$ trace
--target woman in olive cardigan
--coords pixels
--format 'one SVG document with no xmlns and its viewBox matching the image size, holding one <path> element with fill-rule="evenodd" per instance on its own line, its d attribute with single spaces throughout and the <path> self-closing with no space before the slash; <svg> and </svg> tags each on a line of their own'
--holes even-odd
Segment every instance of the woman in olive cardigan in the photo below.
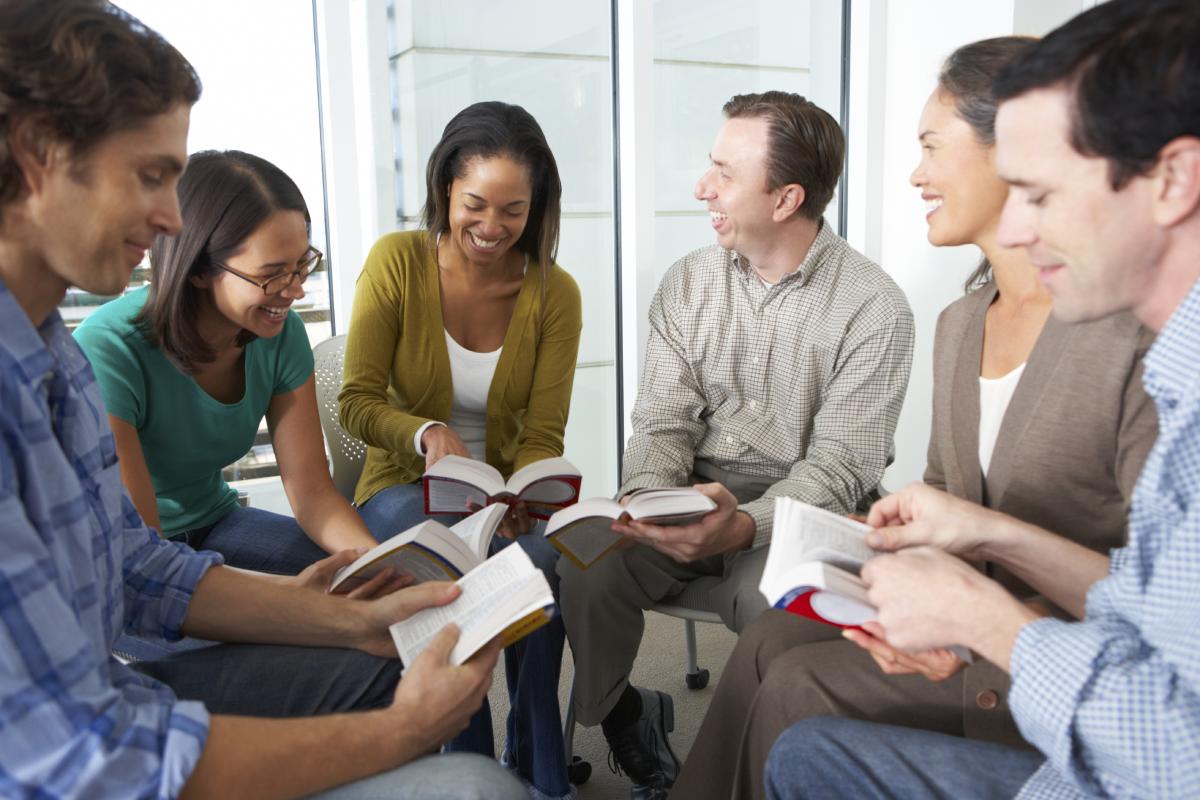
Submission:
<svg viewBox="0 0 1200 800">
<path fill-rule="evenodd" d="M 581 327 L 581 300 L 575 281 L 554 262 L 558 236 L 561 186 L 553 157 L 536 121 L 518 106 L 494 102 L 472 105 L 451 120 L 429 160 L 424 230 L 386 235 L 372 249 L 357 284 L 339 404 L 343 428 L 368 444 L 368 456 L 354 498 L 368 527 L 381 541 L 424 518 L 420 476 L 442 456 L 453 454 L 484 460 L 505 475 L 539 459 L 561 456 Z M 534 797 L 569 797 L 574 793 L 567 779 L 557 695 L 565 633 L 559 618 L 504 651 L 511 704 L 503 762 L 529 783 Z M 493 550 L 516 540 L 546 574 L 557 595 L 556 554 L 520 507 L 506 516 Z M 490 715 L 486 707 L 450 748 L 494 754 Z"/>
</svg>

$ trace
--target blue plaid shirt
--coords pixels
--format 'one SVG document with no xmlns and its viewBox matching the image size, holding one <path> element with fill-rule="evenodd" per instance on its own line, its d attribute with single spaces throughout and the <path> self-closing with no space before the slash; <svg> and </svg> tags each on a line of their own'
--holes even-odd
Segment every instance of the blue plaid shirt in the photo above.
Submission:
<svg viewBox="0 0 1200 800">
<path fill-rule="evenodd" d="M 209 715 L 200 703 L 178 701 L 169 688 L 120 664 L 109 654 L 113 642 L 124 631 L 176 639 L 196 582 L 221 557 L 166 542 L 144 524 L 123 489 L 113 439 L 92 370 L 56 311 L 37 330 L 0 280 L 0 526 L 4 544 L 0 556 L 0 796 L 7 798 L 175 797 L 196 765 L 207 736 Z"/>
<path fill-rule="evenodd" d="M 1017 639 L 1012 658 L 1011 708 L 1024 736 L 1047 756 L 1047 762 L 1023 787 L 1020 798 L 1133 797 L 1180 798 L 1200 796 L 1200 313 L 1200 281 L 1173 315 L 1144 360 L 1144 386 L 1157 405 L 1160 433 L 1137 484 L 1130 513 L 1128 546 L 1113 552 L 1110 575 L 1090 588 L 1085 621 L 1072 623 L 1046 619 L 1026 625 Z"/>
</svg>

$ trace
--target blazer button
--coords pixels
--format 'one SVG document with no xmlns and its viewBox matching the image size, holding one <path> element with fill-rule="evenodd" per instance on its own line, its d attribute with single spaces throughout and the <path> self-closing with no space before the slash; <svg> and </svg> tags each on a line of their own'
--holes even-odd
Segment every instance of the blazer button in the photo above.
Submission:
<svg viewBox="0 0 1200 800">
<path fill-rule="evenodd" d="M 983 710 L 988 711 L 995 709 L 999 704 L 999 698 L 995 691 L 985 690 L 979 692 L 976 696 L 976 702 L 979 708 Z"/>
</svg>

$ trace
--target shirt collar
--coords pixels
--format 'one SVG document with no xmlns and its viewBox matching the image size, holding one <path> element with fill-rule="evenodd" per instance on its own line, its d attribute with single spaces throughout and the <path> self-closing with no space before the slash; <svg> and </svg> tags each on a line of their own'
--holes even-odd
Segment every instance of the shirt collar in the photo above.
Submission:
<svg viewBox="0 0 1200 800">
<path fill-rule="evenodd" d="M 1177 399 L 1196 387 L 1196 353 L 1200 351 L 1200 280 L 1198 280 L 1180 305 L 1176 308 L 1144 358 L 1144 384 L 1150 396 Z"/>
<path fill-rule="evenodd" d="M 829 249 L 837 244 L 838 237 L 833 234 L 825 220 L 821 217 L 816 237 L 798 268 L 790 272 L 769 288 L 773 289 L 782 286 L 794 281 L 804 285 L 825 260 L 825 256 Z M 751 278 L 758 281 L 758 275 L 754 272 L 749 260 L 739 253 L 733 252 L 734 263 L 741 269 L 744 277 Z"/>
<path fill-rule="evenodd" d="M 62 337 L 70 337 L 57 309 L 51 312 L 39 328 L 35 328 L 25 312 L 7 287 L 6 283 L 0 277 L 0 349 L 11 366 L 29 383 L 36 383 L 48 372 L 54 369 L 55 361 L 51 349 L 61 342 Z"/>
</svg>

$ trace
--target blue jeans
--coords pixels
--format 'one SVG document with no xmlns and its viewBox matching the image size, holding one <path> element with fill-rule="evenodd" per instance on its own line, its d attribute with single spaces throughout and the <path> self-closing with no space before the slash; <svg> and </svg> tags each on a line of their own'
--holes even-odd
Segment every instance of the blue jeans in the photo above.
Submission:
<svg viewBox="0 0 1200 800">
<path fill-rule="evenodd" d="M 228 565 L 249 570 L 294 576 L 314 562 L 329 555 L 305 534 L 294 518 L 255 508 L 237 507 L 212 525 L 170 534 L 170 540 L 181 542 L 197 550 L 208 550 L 220 553 Z M 114 644 L 115 650 L 138 661 L 148 660 L 209 645 L 208 641 L 186 638 L 176 643 L 125 635 Z"/>
<path fill-rule="evenodd" d="M 557 613 L 549 624 L 504 650 L 505 672 L 511 707 L 506 722 L 506 760 L 518 773 L 547 796 L 564 796 L 571 790 L 567 777 L 558 696 L 565 632 L 561 616 Z M 382 541 L 426 519 L 421 483 L 394 485 L 371 497 L 359 510 L 371 533 Z M 447 750 L 479 753 L 494 757 L 495 751 L 490 709 L 485 699 L 484 707 L 473 718 L 467 729 L 447 745 Z M 546 577 L 558 602 L 558 579 L 556 568 L 559 553 L 543 536 L 544 525 L 540 524 L 516 540 Z M 492 541 L 491 554 L 511 544 L 512 540 L 497 536 Z M 433 516 L 448 525 L 461 520 L 459 516 Z"/>
<path fill-rule="evenodd" d="M 910 800 L 933 798 L 949 800 L 968 797 L 983 800 L 1011 799 L 1046 759 L 1037 752 L 910 728 L 831 717 L 812 717 L 795 724 L 781 735 L 771 750 L 764 772 L 767 798 L 785 800 L 840 798 L 904 798 Z"/>
<path fill-rule="evenodd" d="M 140 671 L 167 684 L 182 699 L 202 701 L 213 714 L 235 714 L 277 718 L 303 717 L 386 707 L 391 703 L 400 672 L 398 660 L 374 657 L 355 650 L 264 645 L 218 644 L 134 665 Z M 524 799 L 527 795 L 523 788 L 499 766 L 480 757 L 460 754 L 424 757 L 396 769 L 330 791 L 319 796 L 328 800 L 382 800 L 386 798 L 433 800 L 479 800 L 483 798 Z"/>
</svg>

